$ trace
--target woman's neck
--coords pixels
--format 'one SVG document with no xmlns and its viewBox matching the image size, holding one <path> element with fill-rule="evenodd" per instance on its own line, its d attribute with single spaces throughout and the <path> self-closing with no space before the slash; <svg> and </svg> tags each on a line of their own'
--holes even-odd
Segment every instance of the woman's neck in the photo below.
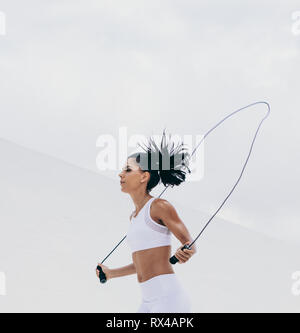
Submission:
<svg viewBox="0 0 300 333">
<path fill-rule="evenodd" d="M 139 195 L 141 196 L 136 197 L 132 195 L 131 196 L 135 206 L 135 212 L 139 212 L 142 209 L 146 202 L 151 198 L 153 197 L 149 194 L 145 194 L 144 196 Z"/>
</svg>

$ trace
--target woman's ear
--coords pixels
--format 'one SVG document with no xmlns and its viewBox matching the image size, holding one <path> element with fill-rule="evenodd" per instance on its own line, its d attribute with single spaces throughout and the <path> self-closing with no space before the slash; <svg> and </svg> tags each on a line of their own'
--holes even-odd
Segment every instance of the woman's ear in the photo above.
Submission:
<svg viewBox="0 0 300 333">
<path fill-rule="evenodd" d="M 147 184 L 150 179 L 150 173 L 146 171 L 144 172 L 143 173 L 141 179 L 141 183 L 144 183 L 145 181 Z"/>
</svg>

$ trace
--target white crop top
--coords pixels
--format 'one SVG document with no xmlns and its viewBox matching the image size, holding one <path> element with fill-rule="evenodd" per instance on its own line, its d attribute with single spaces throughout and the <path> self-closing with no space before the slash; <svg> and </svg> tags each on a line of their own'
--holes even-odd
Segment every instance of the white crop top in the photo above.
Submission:
<svg viewBox="0 0 300 333">
<path fill-rule="evenodd" d="M 171 233 L 169 229 L 165 226 L 159 224 L 152 219 L 150 214 L 150 210 L 151 204 L 156 198 L 150 198 L 144 206 L 140 211 L 136 217 L 132 216 L 128 232 L 126 238 L 127 238 L 127 242 L 132 251 L 133 252 L 141 250 L 163 246 L 171 245 Z"/>
</svg>

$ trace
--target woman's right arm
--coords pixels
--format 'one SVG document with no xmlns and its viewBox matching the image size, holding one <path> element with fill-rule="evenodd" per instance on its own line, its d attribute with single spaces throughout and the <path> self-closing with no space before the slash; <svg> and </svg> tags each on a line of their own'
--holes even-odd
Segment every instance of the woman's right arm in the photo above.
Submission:
<svg viewBox="0 0 300 333">
<path fill-rule="evenodd" d="M 129 275 L 134 274 L 136 273 L 136 269 L 134 264 L 133 263 L 119 268 L 114 269 L 110 269 L 106 266 L 102 264 L 97 264 L 101 267 L 105 275 L 107 280 L 118 277 L 126 276 Z M 99 278 L 99 272 L 96 268 L 96 273 Z"/>
<path fill-rule="evenodd" d="M 130 264 L 129 265 L 114 269 L 111 269 L 111 274 L 112 278 L 125 276 L 128 275 L 134 274 L 136 273 L 136 269 L 134 263 Z"/>
</svg>

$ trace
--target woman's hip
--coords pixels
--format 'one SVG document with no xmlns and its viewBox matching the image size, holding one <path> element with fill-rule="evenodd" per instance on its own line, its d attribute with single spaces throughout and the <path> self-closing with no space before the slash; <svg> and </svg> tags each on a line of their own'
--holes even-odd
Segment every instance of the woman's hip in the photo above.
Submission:
<svg viewBox="0 0 300 333">
<path fill-rule="evenodd" d="M 150 301 L 157 298 L 181 292 L 181 293 L 186 294 L 186 292 L 174 273 L 168 274 L 163 274 L 155 276 L 143 282 L 139 283 L 141 290 L 143 300 Z"/>
<path fill-rule="evenodd" d="M 183 287 L 176 277 L 175 272 L 171 274 L 166 274 L 158 275 L 144 282 L 140 283 L 141 290 L 142 294 L 142 304 L 138 312 L 191 312 L 191 304 L 190 299 L 188 295 Z"/>
</svg>

